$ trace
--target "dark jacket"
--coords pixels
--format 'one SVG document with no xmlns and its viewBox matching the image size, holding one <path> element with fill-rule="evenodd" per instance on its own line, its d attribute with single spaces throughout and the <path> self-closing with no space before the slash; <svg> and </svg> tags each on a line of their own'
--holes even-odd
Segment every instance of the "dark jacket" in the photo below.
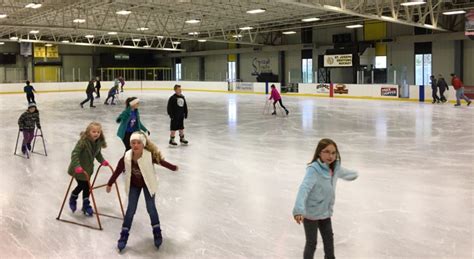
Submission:
<svg viewBox="0 0 474 259">
<path fill-rule="evenodd" d="M 442 77 L 438 79 L 437 84 L 437 85 L 440 90 L 440 91 L 449 90 L 449 88 L 444 78 L 443 79 Z"/>
<path fill-rule="evenodd" d="M 22 130 L 34 130 L 36 124 L 36 127 L 41 128 L 39 114 L 38 110 L 35 110 L 35 112 L 32 112 L 26 111 L 19 117 L 18 122 L 19 128 Z"/>
<path fill-rule="evenodd" d="M 95 88 L 100 89 L 101 88 L 101 84 L 99 79 L 98 81 L 97 79 Z"/>
<path fill-rule="evenodd" d="M 437 90 L 437 81 L 434 77 L 431 81 L 431 87 L 433 90 Z"/>
<path fill-rule="evenodd" d="M 87 180 L 84 174 L 75 174 L 75 167 L 81 166 L 87 173 L 90 178 L 94 171 L 94 159 L 101 163 L 105 160 L 101 154 L 102 142 L 99 138 L 95 143 L 88 139 L 80 139 L 77 143 L 73 150 L 71 154 L 71 161 L 68 170 L 68 174 L 75 177 L 77 179 L 83 181 Z"/>
<path fill-rule="evenodd" d="M 120 123 L 117 133 L 117 136 L 122 139 L 125 137 L 126 130 L 130 120 L 131 111 L 131 107 L 127 107 L 117 118 L 115 122 Z M 136 113 L 137 111 L 136 117 L 137 115 L 137 125 L 139 130 L 146 132 L 148 132 L 147 128 L 142 124 L 140 118 L 139 111 L 137 108 Z"/>
<path fill-rule="evenodd" d="M 188 114 L 187 104 L 184 96 L 175 94 L 169 98 L 167 108 L 167 112 L 171 119 L 172 118 L 187 118 Z"/>
<path fill-rule="evenodd" d="M 86 92 L 87 94 L 91 94 L 95 92 L 95 89 L 93 81 L 90 81 L 87 87 Z"/>
<path fill-rule="evenodd" d="M 24 86 L 24 92 L 29 95 L 33 95 L 33 92 L 36 91 L 32 85 L 28 85 Z"/>
</svg>

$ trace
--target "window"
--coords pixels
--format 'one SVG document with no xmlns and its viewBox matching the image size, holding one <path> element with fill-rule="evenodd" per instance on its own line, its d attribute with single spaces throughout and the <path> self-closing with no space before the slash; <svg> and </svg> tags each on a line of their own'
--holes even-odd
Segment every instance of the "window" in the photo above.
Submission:
<svg viewBox="0 0 474 259">
<path fill-rule="evenodd" d="M 179 63 L 176 63 L 175 66 L 175 73 L 176 81 L 178 81 L 182 79 L 181 69 L 181 65 L 183 64 Z"/>
<path fill-rule="evenodd" d="M 236 80 L 236 62 L 234 61 L 230 61 L 232 62 L 228 62 L 228 81 L 231 82 L 235 82 Z"/>
<path fill-rule="evenodd" d="M 430 54 L 416 54 L 415 57 L 415 83 L 418 85 L 428 85 L 430 82 L 430 77 L 432 73 L 432 55 Z"/>
<path fill-rule="evenodd" d="M 302 59 L 302 71 L 303 83 L 312 83 L 313 81 L 312 61 L 312 58 L 307 58 L 309 59 Z"/>
<path fill-rule="evenodd" d="M 375 68 L 378 69 L 386 69 L 387 65 L 387 57 L 385 56 L 376 56 L 375 59 Z"/>
</svg>

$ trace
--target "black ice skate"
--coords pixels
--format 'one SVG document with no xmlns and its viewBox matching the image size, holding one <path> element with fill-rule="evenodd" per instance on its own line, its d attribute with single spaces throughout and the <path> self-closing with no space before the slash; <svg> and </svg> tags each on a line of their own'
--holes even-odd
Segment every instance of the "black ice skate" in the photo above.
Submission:
<svg viewBox="0 0 474 259">
<path fill-rule="evenodd" d="M 178 145 L 175 141 L 174 139 L 176 138 L 172 137 L 171 137 L 169 142 L 169 146 L 172 147 L 176 147 Z"/>
<path fill-rule="evenodd" d="M 183 134 L 181 137 L 180 135 L 180 141 L 181 145 L 188 145 L 188 142 L 185 138 Z"/>
<path fill-rule="evenodd" d="M 125 248 L 128 240 L 129 234 L 129 229 L 125 228 L 123 228 L 120 234 L 120 237 L 118 241 L 117 248 L 118 248 L 120 252 Z"/>
</svg>

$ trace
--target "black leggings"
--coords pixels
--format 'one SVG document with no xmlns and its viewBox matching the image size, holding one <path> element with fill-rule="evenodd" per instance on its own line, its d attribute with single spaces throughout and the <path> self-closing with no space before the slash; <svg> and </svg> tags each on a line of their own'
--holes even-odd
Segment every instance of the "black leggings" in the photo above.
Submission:
<svg viewBox="0 0 474 259">
<path fill-rule="evenodd" d="M 312 259 L 316 250 L 317 242 L 317 230 L 319 229 L 323 240 L 325 259 L 335 258 L 334 251 L 333 231 L 332 228 L 331 218 L 320 220 L 312 220 L 304 219 L 303 223 L 306 237 L 306 242 L 304 252 L 304 259 Z"/>
<path fill-rule="evenodd" d="M 279 103 L 284 110 L 286 111 L 287 110 L 285 106 L 283 105 L 282 100 L 283 99 L 279 99 L 277 102 L 276 99 L 273 103 L 274 111 L 275 113 L 276 106 L 275 106 L 278 101 Z"/>
<path fill-rule="evenodd" d="M 35 98 L 34 94 L 27 94 L 26 96 L 28 103 L 35 103 Z"/>
<path fill-rule="evenodd" d="M 122 140 L 126 149 L 125 151 L 127 151 L 131 149 L 130 143 L 130 139 L 131 135 L 133 132 L 126 132 L 124 138 Z"/>
<path fill-rule="evenodd" d="M 83 199 L 88 198 L 90 194 L 89 185 L 87 181 L 77 180 L 76 178 L 76 180 L 78 184 L 77 187 L 71 192 L 77 197 L 82 190 Z"/>
</svg>

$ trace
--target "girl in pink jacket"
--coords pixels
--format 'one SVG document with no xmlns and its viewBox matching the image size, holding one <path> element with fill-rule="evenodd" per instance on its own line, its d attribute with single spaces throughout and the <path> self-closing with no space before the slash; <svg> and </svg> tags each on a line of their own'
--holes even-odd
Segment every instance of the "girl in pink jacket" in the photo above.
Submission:
<svg viewBox="0 0 474 259">
<path fill-rule="evenodd" d="M 272 115 L 276 115 L 276 108 L 275 106 L 278 101 L 279 103 L 284 110 L 285 110 L 287 116 L 289 113 L 289 112 L 283 104 L 282 101 L 281 97 L 279 93 L 274 84 L 272 84 L 271 87 L 271 94 L 269 100 L 274 100 L 273 105 L 274 110 L 272 114 Z"/>
</svg>

